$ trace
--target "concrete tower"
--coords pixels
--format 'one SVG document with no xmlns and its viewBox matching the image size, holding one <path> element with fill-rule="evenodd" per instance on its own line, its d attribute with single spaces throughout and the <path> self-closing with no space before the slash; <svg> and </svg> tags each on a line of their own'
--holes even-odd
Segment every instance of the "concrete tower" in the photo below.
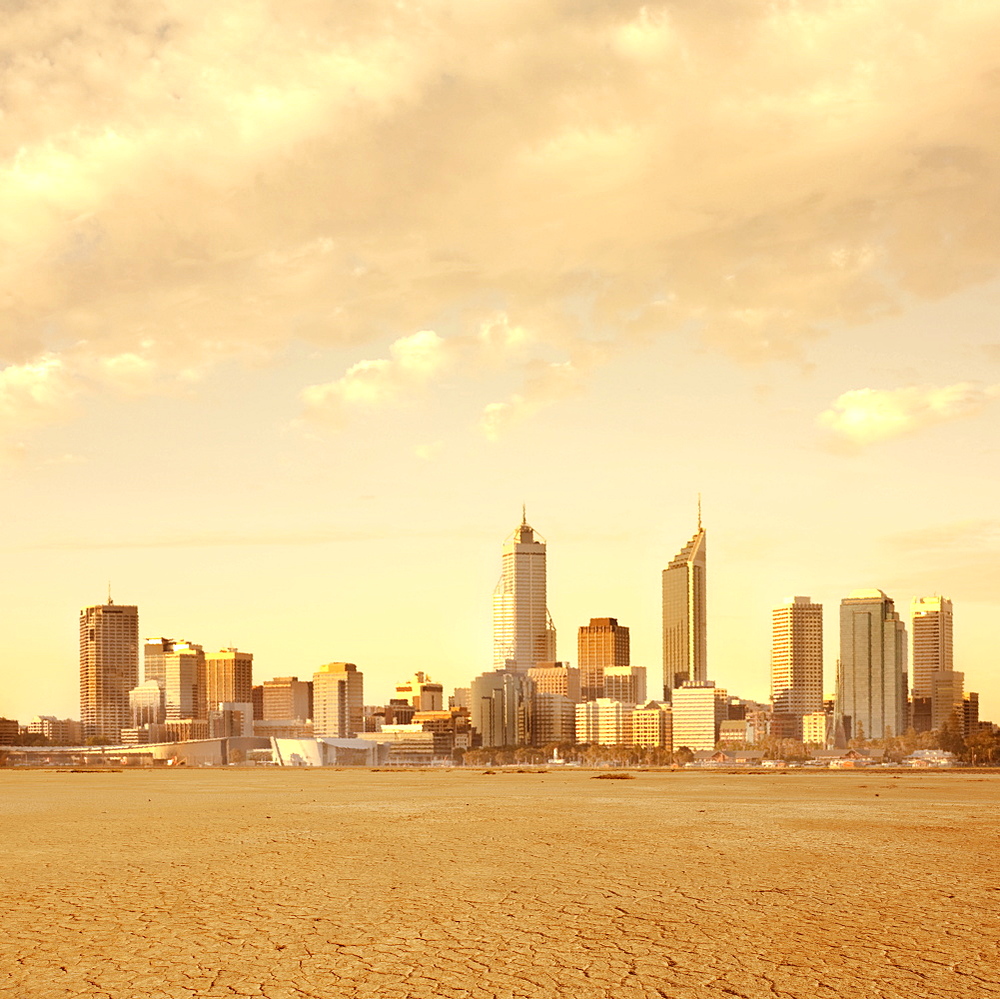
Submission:
<svg viewBox="0 0 1000 999">
<path fill-rule="evenodd" d="M 589 625 L 580 626 L 578 633 L 578 668 L 580 672 L 581 700 L 588 701 L 605 696 L 605 669 L 613 667 L 626 667 L 630 665 L 630 637 L 628 628 L 620 625 L 616 618 L 591 618 Z"/>
<path fill-rule="evenodd" d="M 670 699 L 672 690 L 687 682 L 707 682 L 706 627 L 706 533 L 702 527 L 699 502 L 698 530 L 662 573 L 663 683 L 665 701 Z"/>
<path fill-rule="evenodd" d="M 802 716 L 823 710 L 823 605 L 812 603 L 810 597 L 794 596 L 772 611 L 771 694 L 773 714 L 786 717 L 794 738 L 802 739 Z"/>
<path fill-rule="evenodd" d="M 950 719 L 953 709 L 953 687 L 963 685 L 952 674 L 954 670 L 953 653 L 953 609 L 951 601 L 939 596 L 915 598 L 911 602 L 912 640 L 912 681 L 911 724 L 918 733 L 940 727 L 942 717 Z M 935 704 L 935 691 L 938 695 Z"/>
<path fill-rule="evenodd" d="M 83 738 L 95 737 L 112 742 L 119 742 L 121 729 L 131 727 L 129 692 L 138 685 L 138 612 L 136 606 L 114 605 L 110 597 L 107 604 L 87 607 L 80 611 L 80 697 Z"/>
<path fill-rule="evenodd" d="M 894 609 L 894 602 L 880 589 L 855 590 L 841 602 L 840 627 L 840 661 L 838 667 L 836 712 L 849 736 L 859 736 L 859 725 L 865 738 L 883 738 L 888 727 L 897 735 L 905 731 L 907 724 L 907 700 L 906 635 L 905 626 Z"/>
<path fill-rule="evenodd" d="M 546 544 L 527 523 L 523 512 L 521 523 L 503 545 L 501 578 L 493 592 L 494 669 L 525 672 L 540 662 L 551 662 L 556 660 L 556 640 L 555 629 L 547 609 L 546 596 Z"/>
</svg>

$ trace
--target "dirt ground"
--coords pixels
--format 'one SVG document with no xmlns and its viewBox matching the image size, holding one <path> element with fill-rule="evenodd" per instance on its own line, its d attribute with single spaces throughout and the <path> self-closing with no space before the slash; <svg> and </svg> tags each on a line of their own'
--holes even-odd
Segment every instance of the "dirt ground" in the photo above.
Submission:
<svg viewBox="0 0 1000 999">
<path fill-rule="evenodd" d="M 886 771 L 759 774 L 639 773 L 632 780 L 597 780 L 589 771 L 530 773 L 447 770 L 402 772 L 258 769 L 92 772 L 0 771 L 0 825 L 3 847 L 0 910 L 0 995 L 22 999 L 262 996 L 271 999 L 352 997 L 622 997 L 875 997 L 1000 996 L 1000 875 L 998 871 L 1000 776 L 960 772 L 893 775 Z"/>
</svg>

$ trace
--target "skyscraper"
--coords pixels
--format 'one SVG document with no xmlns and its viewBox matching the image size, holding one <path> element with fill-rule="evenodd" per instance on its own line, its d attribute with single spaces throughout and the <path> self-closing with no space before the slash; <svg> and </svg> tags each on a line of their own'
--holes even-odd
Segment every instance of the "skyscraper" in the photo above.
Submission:
<svg viewBox="0 0 1000 999">
<path fill-rule="evenodd" d="M 617 618 L 592 618 L 588 626 L 580 626 L 578 633 L 578 668 L 580 672 L 581 700 L 587 701 L 605 696 L 604 670 L 611 667 L 624 667 L 630 665 L 630 645 L 629 628 L 619 625 Z"/>
<path fill-rule="evenodd" d="M 838 665 L 836 715 L 842 720 L 849 737 L 883 738 L 887 728 L 897 735 L 906 730 L 907 717 L 906 630 L 890 598 L 880 589 L 855 590 L 841 602 L 840 625 L 840 660 Z"/>
<path fill-rule="evenodd" d="M 483 747 L 517 746 L 528 744 L 531 740 L 534 685 L 526 673 L 496 670 L 476 677 L 471 682 L 471 723 L 481 737 Z"/>
<path fill-rule="evenodd" d="M 208 717 L 208 712 L 217 710 L 220 703 L 225 702 L 247 703 L 252 701 L 252 674 L 253 654 L 232 647 L 213 653 L 206 654 L 204 672 L 205 678 L 204 693 L 199 689 L 199 717 Z"/>
<path fill-rule="evenodd" d="M 525 672 L 539 662 L 556 660 L 556 633 L 546 604 L 546 546 L 527 523 L 523 511 L 521 523 L 503 545 L 501 578 L 493 592 L 494 669 Z"/>
<path fill-rule="evenodd" d="M 322 665 L 313 676 L 313 719 L 315 735 L 342 738 L 352 738 L 364 730 L 363 675 L 353 663 L 335 662 Z"/>
<path fill-rule="evenodd" d="M 823 678 L 822 605 L 812 603 L 810 597 L 797 596 L 788 598 L 786 602 L 772 610 L 771 693 L 773 714 L 786 716 L 793 731 L 793 738 L 802 739 L 802 717 L 807 714 L 821 711 L 823 706 Z"/>
<path fill-rule="evenodd" d="M 165 673 L 165 695 L 166 715 L 167 721 L 177 721 L 185 719 L 207 719 L 207 713 L 204 709 L 205 656 L 202 646 L 186 641 L 170 641 L 169 650 L 162 653 Z"/>
<path fill-rule="evenodd" d="M 113 742 L 120 740 L 121 729 L 131 727 L 129 691 L 138 685 L 138 612 L 136 606 L 114 605 L 110 597 L 107 604 L 87 607 L 80 611 L 80 690 L 81 716 L 84 739 L 94 737 Z"/>
<path fill-rule="evenodd" d="M 671 699 L 671 691 L 685 682 L 707 682 L 706 627 L 706 533 L 702 527 L 699 502 L 698 530 L 662 573 L 663 683 L 665 700 Z"/>
<path fill-rule="evenodd" d="M 911 724 L 917 732 L 938 728 L 942 717 L 950 717 L 954 705 L 934 702 L 935 689 L 950 692 L 945 699 L 950 701 L 952 682 L 945 682 L 941 674 L 953 672 L 953 610 L 951 601 L 939 596 L 915 598 L 911 602 L 912 640 L 912 681 Z"/>
</svg>

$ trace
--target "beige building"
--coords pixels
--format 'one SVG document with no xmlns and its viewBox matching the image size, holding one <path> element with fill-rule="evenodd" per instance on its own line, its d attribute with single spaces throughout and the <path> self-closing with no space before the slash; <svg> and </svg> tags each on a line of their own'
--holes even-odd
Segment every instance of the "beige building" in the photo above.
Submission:
<svg viewBox="0 0 1000 999">
<path fill-rule="evenodd" d="M 771 683 L 771 696 L 773 713 L 788 718 L 791 738 L 802 739 L 802 716 L 823 709 L 823 608 L 806 596 L 793 596 L 772 610 Z"/>
<path fill-rule="evenodd" d="M 528 674 L 535 686 L 536 693 L 557 694 L 568 698 L 575 703 L 581 700 L 580 669 L 558 662 L 552 663 L 541 663 L 529 670 Z"/>
<path fill-rule="evenodd" d="M 633 706 L 606 698 L 597 699 L 576 705 L 576 741 L 581 744 L 618 745 L 630 745 L 632 741 L 632 732 L 631 717 Z"/>
<path fill-rule="evenodd" d="M 35 716 L 28 724 L 27 728 L 29 735 L 41 735 L 52 743 L 60 745 L 79 745 L 83 742 L 81 722 L 71 719 L 58 719 L 54 716 Z"/>
<path fill-rule="evenodd" d="M 631 713 L 632 743 L 636 746 L 647 748 L 672 748 L 672 709 L 669 703 L 651 700 L 636 707 Z"/>
<path fill-rule="evenodd" d="M 79 620 L 80 658 L 80 698 L 83 739 L 94 737 L 113 742 L 119 741 L 121 729 L 131 727 L 128 692 L 138 685 L 139 664 L 138 609 L 133 605 L 116 605 L 109 599 L 108 604 L 91 606 L 81 610 Z"/>
<path fill-rule="evenodd" d="M 647 697 L 647 672 L 645 667 L 633 666 L 609 666 L 604 669 L 604 684 L 605 696 L 611 699 L 634 705 L 646 703 Z"/>
<path fill-rule="evenodd" d="M 200 692 L 199 717 L 207 717 L 209 711 L 218 710 L 218 705 L 224 702 L 237 703 L 252 702 L 252 686 L 253 654 L 230 647 L 205 656 L 205 674 L 204 695 Z"/>
<path fill-rule="evenodd" d="M 606 696 L 603 674 L 608 667 L 627 667 L 630 663 L 630 647 L 629 628 L 619 625 L 616 618 L 591 618 L 589 625 L 580 627 L 578 633 L 578 668 L 580 672 L 581 700 L 586 701 Z"/>
<path fill-rule="evenodd" d="M 418 671 L 407 681 L 396 686 L 396 700 L 404 700 L 412 706 L 417 711 L 443 711 L 443 685 L 432 681 L 430 677 L 423 672 Z"/>
<path fill-rule="evenodd" d="M 526 671 L 496 670 L 479 676 L 472 681 L 470 695 L 470 709 L 472 725 L 479 735 L 482 747 L 522 746 L 530 743 L 533 728 L 532 719 L 534 686 Z"/>
<path fill-rule="evenodd" d="M 353 663 L 336 662 L 323 665 L 313 676 L 313 726 L 315 735 L 339 738 L 353 738 L 363 731 L 363 675 Z"/>
<path fill-rule="evenodd" d="M 694 751 L 709 751 L 714 749 L 717 741 L 715 683 L 710 681 L 687 681 L 673 691 L 672 704 L 672 748 L 676 753 L 682 746 Z"/>
<path fill-rule="evenodd" d="M 953 606 L 951 601 L 940 596 L 915 598 L 911 602 L 912 634 L 912 693 L 914 697 L 932 697 L 932 678 L 935 673 L 953 669 Z"/>
<path fill-rule="evenodd" d="M 277 677 L 262 683 L 261 708 L 262 720 L 289 720 L 296 719 L 304 721 L 312 718 L 313 685 L 311 681 L 303 681 L 294 676 L 288 677 Z"/>
<path fill-rule="evenodd" d="M 205 656 L 202 646 L 188 642 L 172 642 L 170 651 L 164 654 L 166 717 L 168 721 L 191 718 L 201 718 L 207 720 L 206 700 L 203 696 L 205 681 Z"/>
<path fill-rule="evenodd" d="M 806 744 L 825 747 L 828 735 L 829 716 L 822 710 L 806 714 L 802 718 L 802 741 Z"/>
<path fill-rule="evenodd" d="M 552 661 L 556 658 L 556 632 L 547 608 L 546 587 L 546 544 L 527 523 L 523 511 L 521 524 L 504 543 L 502 553 L 502 573 L 493 596 L 494 669 L 526 672 L 539 662 Z"/>
<path fill-rule="evenodd" d="M 129 691 L 131 722 L 133 728 L 151 724 L 160 724 L 164 722 L 166 717 L 165 704 L 165 681 L 161 679 L 148 679 L 143 683 Z"/>
</svg>

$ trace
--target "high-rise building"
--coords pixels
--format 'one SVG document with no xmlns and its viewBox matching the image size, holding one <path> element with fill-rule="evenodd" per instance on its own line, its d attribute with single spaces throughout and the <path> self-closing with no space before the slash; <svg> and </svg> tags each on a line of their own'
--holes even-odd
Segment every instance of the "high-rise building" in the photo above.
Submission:
<svg viewBox="0 0 1000 999">
<path fill-rule="evenodd" d="M 812 603 L 810 597 L 794 596 L 772 611 L 771 689 L 772 709 L 775 715 L 789 720 L 791 731 L 790 738 L 803 739 L 802 720 L 804 715 L 823 710 L 823 612 L 822 605 Z"/>
<path fill-rule="evenodd" d="M 606 668 L 628 666 L 630 662 L 630 647 L 629 628 L 619 625 L 616 618 L 591 618 L 589 625 L 580 627 L 578 633 L 578 662 L 577 667 L 580 671 L 581 700 L 587 701 L 606 696 L 604 682 L 604 672 Z"/>
<path fill-rule="evenodd" d="M 932 714 L 931 727 L 935 730 L 940 730 L 947 725 L 960 734 L 964 733 L 965 726 L 964 711 L 964 672 L 951 670 L 940 670 L 931 675 L 932 686 L 931 692 Z"/>
<path fill-rule="evenodd" d="M 534 685 L 525 672 L 496 670 L 479 676 L 472 681 L 470 696 L 470 710 L 472 726 L 479 734 L 483 748 L 527 745 L 531 741 Z"/>
<path fill-rule="evenodd" d="M 615 700 L 632 705 L 639 705 L 645 703 L 647 699 L 646 694 L 647 680 L 645 667 L 633 666 L 611 666 L 604 669 L 604 688 L 606 697 Z"/>
<path fill-rule="evenodd" d="M 932 677 L 934 673 L 953 669 L 953 606 L 951 601 L 940 596 L 915 598 L 911 601 L 912 635 L 912 692 L 914 697 L 930 697 L 932 693 Z"/>
<path fill-rule="evenodd" d="M 663 675 L 664 699 L 669 700 L 673 689 L 688 681 L 703 682 L 707 681 L 706 610 L 706 533 L 702 526 L 699 512 L 698 531 L 662 572 Z"/>
<path fill-rule="evenodd" d="M 559 662 L 540 663 L 528 671 L 528 675 L 535 685 L 536 694 L 553 694 L 565 696 L 575 703 L 581 700 L 581 693 L 580 676 L 578 668 Z"/>
<path fill-rule="evenodd" d="M 892 600 L 880 589 L 863 589 L 854 591 L 840 603 L 840 657 L 837 680 L 837 719 L 842 720 L 847 737 L 883 738 L 889 728 L 894 735 L 905 731 L 907 723 L 907 678 L 906 631 Z"/>
<path fill-rule="evenodd" d="M 553 743 L 572 743 L 576 741 L 575 718 L 576 701 L 565 695 L 536 689 L 533 700 L 532 715 L 532 743 L 537 746 L 546 746 Z"/>
<path fill-rule="evenodd" d="M 674 753 L 684 746 L 693 751 L 709 751 L 715 748 L 717 737 L 716 690 L 713 681 L 687 681 L 673 691 L 671 716 L 672 724 L 672 746 Z"/>
<path fill-rule="evenodd" d="M 304 721 L 313 717 L 313 685 L 311 681 L 301 681 L 296 677 L 291 677 L 279 677 L 264 681 L 262 685 L 261 718 L 267 720 L 284 720 L 296 719 Z"/>
<path fill-rule="evenodd" d="M 165 689 L 165 681 L 158 679 L 149 679 L 132 689 L 129 693 L 129 699 L 131 715 L 131 726 L 137 728 L 146 725 L 161 724 L 166 720 Z"/>
<path fill-rule="evenodd" d="M 632 732 L 632 741 L 634 745 L 646 748 L 670 748 L 672 744 L 672 708 L 670 704 L 651 700 L 637 707 L 631 712 Z"/>
<path fill-rule="evenodd" d="M 166 637 L 146 638 L 143 649 L 143 681 L 158 680 L 165 684 L 166 676 L 166 662 L 165 657 L 173 650 L 174 640 Z"/>
<path fill-rule="evenodd" d="M 315 735 L 340 738 L 352 738 L 364 730 L 363 711 L 363 675 L 353 663 L 336 662 L 323 665 L 313 676 L 313 726 Z"/>
<path fill-rule="evenodd" d="M 546 544 L 527 523 L 523 512 L 521 523 L 503 545 L 501 577 L 493 593 L 494 669 L 526 672 L 539 662 L 556 660 L 556 633 L 546 604 Z"/>
<path fill-rule="evenodd" d="M 244 703 L 252 702 L 252 683 L 253 654 L 232 647 L 205 655 L 205 679 L 203 701 L 199 706 L 199 717 L 208 717 L 208 712 L 218 710 L 219 703 L 226 702 Z"/>
<path fill-rule="evenodd" d="M 107 604 L 87 607 L 80 611 L 80 689 L 81 717 L 84 739 L 93 737 L 113 742 L 119 741 L 121 730 L 131 726 L 129 691 L 138 685 L 138 611 L 135 605 L 114 605 L 110 598 Z"/>
<path fill-rule="evenodd" d="M 578 743 L 610 746 L 617 745 L 628 745 L 632 743 L 632 731 L 631 718 L 633 705 L 602 697 L 576 705 L 576 738 Z"/>
<path fill-rule="evenodd" d="M 165 674 L 165 696 L 166 720 L 171 721 L 196 718 L 207 720 L 207 710 L 204 710 L 205 656 L 202 646 L 186 641 L 170 641 L 170 651 L 164 652 L 163 659 Z"/>
</svg>

